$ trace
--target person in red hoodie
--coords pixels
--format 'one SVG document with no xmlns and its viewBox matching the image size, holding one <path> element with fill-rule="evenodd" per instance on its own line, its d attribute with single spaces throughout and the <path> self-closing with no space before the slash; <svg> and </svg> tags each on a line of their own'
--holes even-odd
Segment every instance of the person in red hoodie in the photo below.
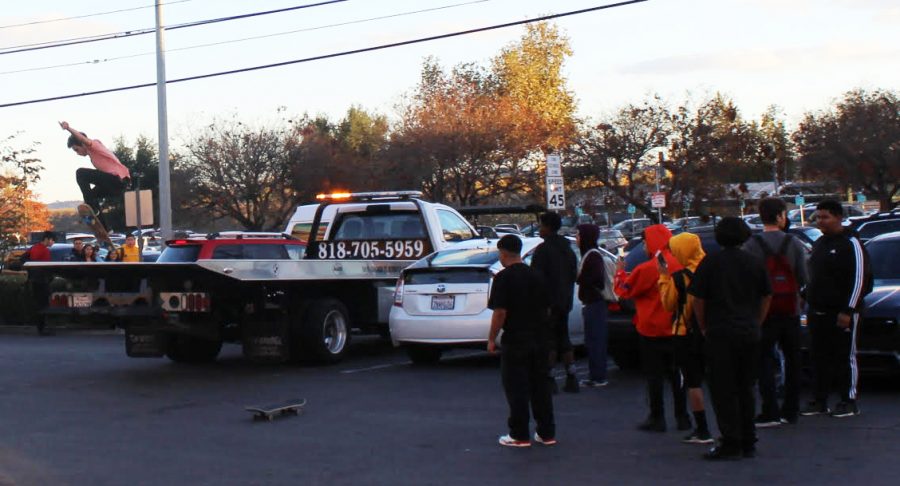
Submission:
<svg viewBox="0 0 900 486">
<path fill-rule="evenodd" d="M 624 263 L 620 258 L 615 281 L 615 292 L 622 299 L 633 299 L 636 310 L 634 321 L 639 336 L 642 367 L 646 375 L 650 413 L 647 419 L 637 427 L 642 431 L 664 432 L 666 428 L 663 393 L 664 382 L 667 375 L 671 382 L 678 430 L 690 430 L 691 424 L 686 405 L 686 394 L 675 365 L 672 328 L 673 316 L 663 307 L 658 288 L 660 258 L 664 260 L 670 273 L 677 271 L 683 267 L 666 247 L 673 234 L 665 225 L 657 224 L 644 229 L 644 241 L 649 260 L 635 267 L 629 276 L 624 270 Z"/>
<path fill-rule="evenodd" d="M 23 254 L 23 262 L 29 261 L 42 262 L 46 262 L 51 261 L 50 247 L 55 243 L 57 236 L 51 231 L 45 231 L 42 235 L 41 241 L 35 244 Z M 42 305 L 46 305 L 49 298 L 49 287 L 47 283 L 42 281 L 31 281 L 31 293 L 35 309 L 39 309 Z M 36 324 L 38 333 L 43 336 L 48 334 L 45 329 L 45 322 L 43 316 L 38 314 Z"/>
</svg>

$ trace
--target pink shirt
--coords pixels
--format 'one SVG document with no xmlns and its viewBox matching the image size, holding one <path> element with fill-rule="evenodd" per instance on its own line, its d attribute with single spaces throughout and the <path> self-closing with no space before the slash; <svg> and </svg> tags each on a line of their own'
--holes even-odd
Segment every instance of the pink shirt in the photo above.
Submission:
<svg viewBox="0 0 900 486">
<path fill-rule="evenodd" d="M 123 165 L 112 152 L 108 149 L 98 140 L 92 140 L 92 144 L 87 149 L 88 155 L 95 168 L 103 172 L 115 175 L 121 179 L 130 178 L 130 174 L 128 168 Z"/>
</svg>

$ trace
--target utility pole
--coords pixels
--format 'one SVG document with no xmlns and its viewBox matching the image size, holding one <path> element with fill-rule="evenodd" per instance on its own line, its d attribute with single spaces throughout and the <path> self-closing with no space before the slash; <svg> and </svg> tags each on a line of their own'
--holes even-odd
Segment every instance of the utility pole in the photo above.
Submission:
<svg viewBox="0 0 900 486">
<path fill-rule="evenodd" d="M 162 0 L 155 0 L 156 24 L 157 86 L 158 108 L 159 163 L 159 205 L 160 226 L 163 242 L 173 238 L 170 183 L 170 173 L 168 143 L 166 86 L 164 29 L 162 15 Z"/>
</svg>

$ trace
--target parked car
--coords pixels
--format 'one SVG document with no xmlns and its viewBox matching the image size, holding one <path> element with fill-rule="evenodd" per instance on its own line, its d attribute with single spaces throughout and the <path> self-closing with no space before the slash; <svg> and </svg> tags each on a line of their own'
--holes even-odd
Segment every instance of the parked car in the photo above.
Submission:
<svg viewBox="0 0 900 486">
<path fill-rule="evenodd" d="M 900 231 L 900 210 L 895 209 L 889 212 L 877 213 L 864 218 L 856 218 L 851 221 L 850 227 L 854 229 L 862 242 L 865 242 L 879 235 L 892 232 Z"/>
<path fill-rule="evenodd" d="M 599 235 L 597 243 L 600 248 L 608 250 L 614 253 L 621 247 L 624 247 L 628 243 L 621 231 L 613 229 L 606 229 L 600 228 Z"/>
<path fill-rule="evenodd" d="M 488 336 L 492 312 L 487 306 L 492 277 L 502 270 L 495 241 L 482 241 L 467 248 L 458 247 L 433 253 L 408 267 L 402 272 L 396 287 L 394 305 L 390 314 L 390 333 L 394 345 L 403 347 L 414 363 L 436 363 L 446 349 L 462 347 L 484 348 Z M 573 344 L 582 345 L 584 341 L 581 307 L 576 291 L 573 300 L 573 308 L 569 316 L 569 332 Z M 523 260 L 529 265 L 535 249 L 543 240 L 539 238 L 523 238 Z M 615 258 L 610 252 L 604 252 L 605 258 Z"/>
<path fill-rule="evenodd" d="M 857 336 L 857 361 L 861 372 L 885 374 L 900 374 L 900 257 L 900 232 L 893 232 L 874 237 L 865 245 L 869 255 L 874 278 L 874 289 L 865 299 L 865 308 Z"/>
<path fill-rule="evenodd" d="M 495 239 L 499 237 L 496 231 L 493 227 L 487 226 L 475 226 L 481 236 L 488 239 Z"/>
<path fill-rule="evenodd" d="M 635 219 L 630 219 L 620 222 L 613 226 L 613 229 L 620 231 L 628 239 L 641 235 L 644 229 L 654 224 L 652 220 L 648 218 L 637 218 Z"/>
<path fill-rule="evenodd" d="M 810 226 L 804 227 L 792 227 L 787 230 L 788 232 L 798 238 L 807 250 L 809 252 L 811 252 L 812 246 L 818 238 L 824 234 L 818 228 Z"/>
<path fill-rule="evenodd" d="M 808 204 L 802 207 L 803 218 L 801 221 L 801 208 L 795 209 L 788 212 L 788 218 L 793 226 L 799 226 L 803 223 L 810 226 L 814 226 L 815 220 L 816 204 Z M 845 227 L 850 224 L 850 218 L 858 218 L 866 215 L 863 210 L 849 203 L 843 203 L 844 223 Z"/>
<path fill-rule="evenodd" d="M 702 217 L 697 216 L 692 217 L 685 217 L 676 219 L 670 223 L 666 223 L 666 225 L 670 230 L 675 231 L 683 231 L 691 229 L 691 228 L 704 225 L 709 223 L 704 222 Z"/>
<path fill-rule="evenodd" d="M 759 214 L 750 214 L 744 216 L 743 219 L 751 228 L 756 229 L 762 229 L 764 225 Z"/>
</svg>

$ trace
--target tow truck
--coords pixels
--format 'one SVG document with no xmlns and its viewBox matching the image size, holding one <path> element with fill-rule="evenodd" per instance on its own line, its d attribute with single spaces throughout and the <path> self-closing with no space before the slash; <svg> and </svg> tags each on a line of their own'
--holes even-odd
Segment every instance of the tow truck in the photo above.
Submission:
<svg viewBox="0 0 900 486">
<path fill-rule="evenodd" d="M 424 201 L 418 191 L 342 193 L 317 196 L 318 203 L 300 206 L 286 226 L 284 238 L 306 241 L 302 256 L 254 258 L 239 254 L 228 258 L 199 258 L 190 262 L 178 257 L 194 244 L 189 240 L 171 241 L 156 263 L 73 263 L 29 262 L 25 266 L 30 283 L 51 289 L 41 311 L 42 315 L 63 316 L 106 315 L 125 331 L 126 354 L 131 357 L 167 357 L 176 362 L 194 363 L 215 361 L 224 342 L 241 343 L 245 357 L 254 361 L 273 362 L 308 360 L 331 363 L 339 361 L 345 355 L 352 331 L 386 333 L 394 286 L 402 269 L 429 253 L 481 235 L 457 212 L 448 206 Z M 134 299 L 99 299 L 100 293 L 141 295 Z"/>
</svg>

